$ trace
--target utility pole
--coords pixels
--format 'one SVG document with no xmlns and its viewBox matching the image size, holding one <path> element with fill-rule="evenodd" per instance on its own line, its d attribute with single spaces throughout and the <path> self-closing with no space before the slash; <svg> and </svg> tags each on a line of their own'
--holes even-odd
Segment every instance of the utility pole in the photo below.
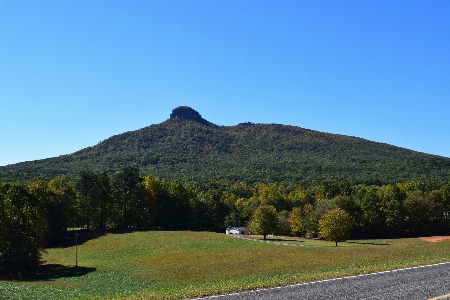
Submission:
<svg viewBox="0 0 450 300">
<path fill-rule="evenodd" d="M 78 233 L 77 235 L 77 230 L 75 230 L 75 234 L 76 246 L 76 258 L 75 256 L 76 260 L 75 258 L 76 262 L 76 267 L 78 267 L 78 258 L 77 243 L 77 237 Z"/>
</svg>

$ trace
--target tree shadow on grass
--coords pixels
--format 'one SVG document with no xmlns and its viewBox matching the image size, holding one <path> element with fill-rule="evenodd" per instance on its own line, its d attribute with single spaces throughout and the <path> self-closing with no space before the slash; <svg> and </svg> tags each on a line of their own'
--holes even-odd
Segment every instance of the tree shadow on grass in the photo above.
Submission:
<svg viewBox="0 0 450 300">
<path fill-rule="evenodd" d="M 285 239 L 271 238 L 267 238 L 266 241 L 284 242 L 294 242 L 303 243 L 306 241 L 294 239 Z M 263 240 L 262 238 L 261 240 Z"/>
<path fill-rule="evenodd" d="M 28 281 L 47 281 L 61 278 L 72 277 L 79 277 L 95 271 L 96 271 L 96 268 L 81 267 L 71 266 L 65 266 L 58 264 L 43 264 L 39 266 L 33 271 L 29 275 L 25 280 Z"/>
<path fill-rule="evenodd" d="M 96 239 L 100 237 L 105 235 L 105 232 L 101 231 L 95 231 L 79 230 L 75 231 L 69 231 L 65 234 L 60 236 L 53 237 L 48 243 L 47 248 L 65 248 L 72 247 L 76 245 L 81 245 L 91 240 Z"/>
<path fill-rule="evenodd" d="M 136 232 L 137 230 L 128 229 L 118 230 L 114 229 L 100 230 L 90 230 L 82 229 L 80 230 L 73 230 L 69 231 L 63 235 L 55 237 L 49 241 L 47 247 L 50 248 L 65 248 L 72 247 L 76 245 L 82 245 L 87 242 L 101 237 L 107 234 L 126 234 Z"/>
<path fill-rule="evenodd" d="M 364 242 L 352 241 L 348 241 L 345 243 L 353 244 L 370 245 L 379 245 L 383 246 L 392 245 L 388 243 L 384 243 L 380 242 L 381 243 L 373 242 Z"/>
</svg>

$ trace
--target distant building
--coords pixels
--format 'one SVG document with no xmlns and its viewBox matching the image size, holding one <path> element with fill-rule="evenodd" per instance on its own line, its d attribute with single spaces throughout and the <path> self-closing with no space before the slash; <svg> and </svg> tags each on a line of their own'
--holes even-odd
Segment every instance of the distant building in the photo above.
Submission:
<svg viewBox="0 0 450 300">
<path fill-rule="evenodd" d="M 248 233 L 245 227 L 232 227 L 230 228 L 226 228 L 226 234 L 232 234 L 247 235 Z"/>
</svg>

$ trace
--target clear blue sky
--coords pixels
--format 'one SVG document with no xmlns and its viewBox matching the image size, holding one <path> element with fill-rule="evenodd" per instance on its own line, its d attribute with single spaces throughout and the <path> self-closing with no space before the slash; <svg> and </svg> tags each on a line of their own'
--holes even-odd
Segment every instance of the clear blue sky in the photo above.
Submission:
<svg viewBox="0 0 450 300">
<path fill-rule="evenodd" d="M 109 0 L 75 1 L 0 1 L 0 166 L 72 153 L 114 135 L 162 122 L 168 118 L 173 108 L 184 104 L 194 108 L 206 119 L 218 125 L 234 125 L 243 122 L 288 124 L 325 132 L 355 136 L 427 153 L 450 157 L 450 1 L 360 1 L 210 1 L 113 1 Z"/>
</svg>

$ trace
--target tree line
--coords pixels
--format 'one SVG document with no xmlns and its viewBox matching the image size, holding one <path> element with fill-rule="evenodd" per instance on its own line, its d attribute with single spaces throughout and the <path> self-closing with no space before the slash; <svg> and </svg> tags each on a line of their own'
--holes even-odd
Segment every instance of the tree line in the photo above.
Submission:
<svg viewBox="0 0 450 300">
<path fill-rule="evenodd" d="M 245 211 L 244 207 L 249 206 L 255 209 L 262 205 L 273 206 L 278 216 L 277 224 L 273 229 L 271 233 L 283 235 L 290 235 L 308 237 L 315 237 L 320 236 L 320 222 L 322 217 L 330 211 L 340 210 L 349 216 L 351 225 L 349 231 L 349 237 L 361 239 L 374 238 L 394 238 L 444 234 L 450 234 L 450 182 L 439 182 L 431 180 L 419 180 L 409 182 L 383 186 L 351 185 L 347 182 L 331 183 L 324 181 L 318 186 L 305 189 L 300 186 L 289 187 L 283 184 L 261 185 L 253 195 L 247 199 L 240 199 L 235 203 L 243 208 L 241 212 Z"/>
<path fill-rule="evenodd" d="M 354 238 L 402 237 L 435 234 L 448 234 L 450 230 L 450 181 L 420 180 L 383 186 L 353 185 L 346 181 L 335 183 L 324 181 L 319 185 L 305 187 L 300 184 L 272 183 L 260 183 L 251 184 L 241 181 L 225 183 L 206 182 L 193 182 L 163 179 L 150 175 L 142 176 L 139 168 L 128 166 L 111 175 L 105 172 L 81 171 L 75 180 L 65 176 L 57 176 L 49 180 L 39 177 L 27 183 L 5 183 L 0 185 L 0 278 L 17 278 L 39 263 L 40 253 L 53 242 L 66 236 L 70 228 L 83 228 L 87 231 L 126 230 L 195 230 L 224 232 L 226 227 L 246 226 L 258 234 L 256 216 L 260 207 L 269 207 L 276 217 L 267 234 L 274 234 L 326 238 L 324 228 L 328 226 L 324 216 L 332 220 L 344 213 L 348 221 L 348 235 Z"/>
</svg>

